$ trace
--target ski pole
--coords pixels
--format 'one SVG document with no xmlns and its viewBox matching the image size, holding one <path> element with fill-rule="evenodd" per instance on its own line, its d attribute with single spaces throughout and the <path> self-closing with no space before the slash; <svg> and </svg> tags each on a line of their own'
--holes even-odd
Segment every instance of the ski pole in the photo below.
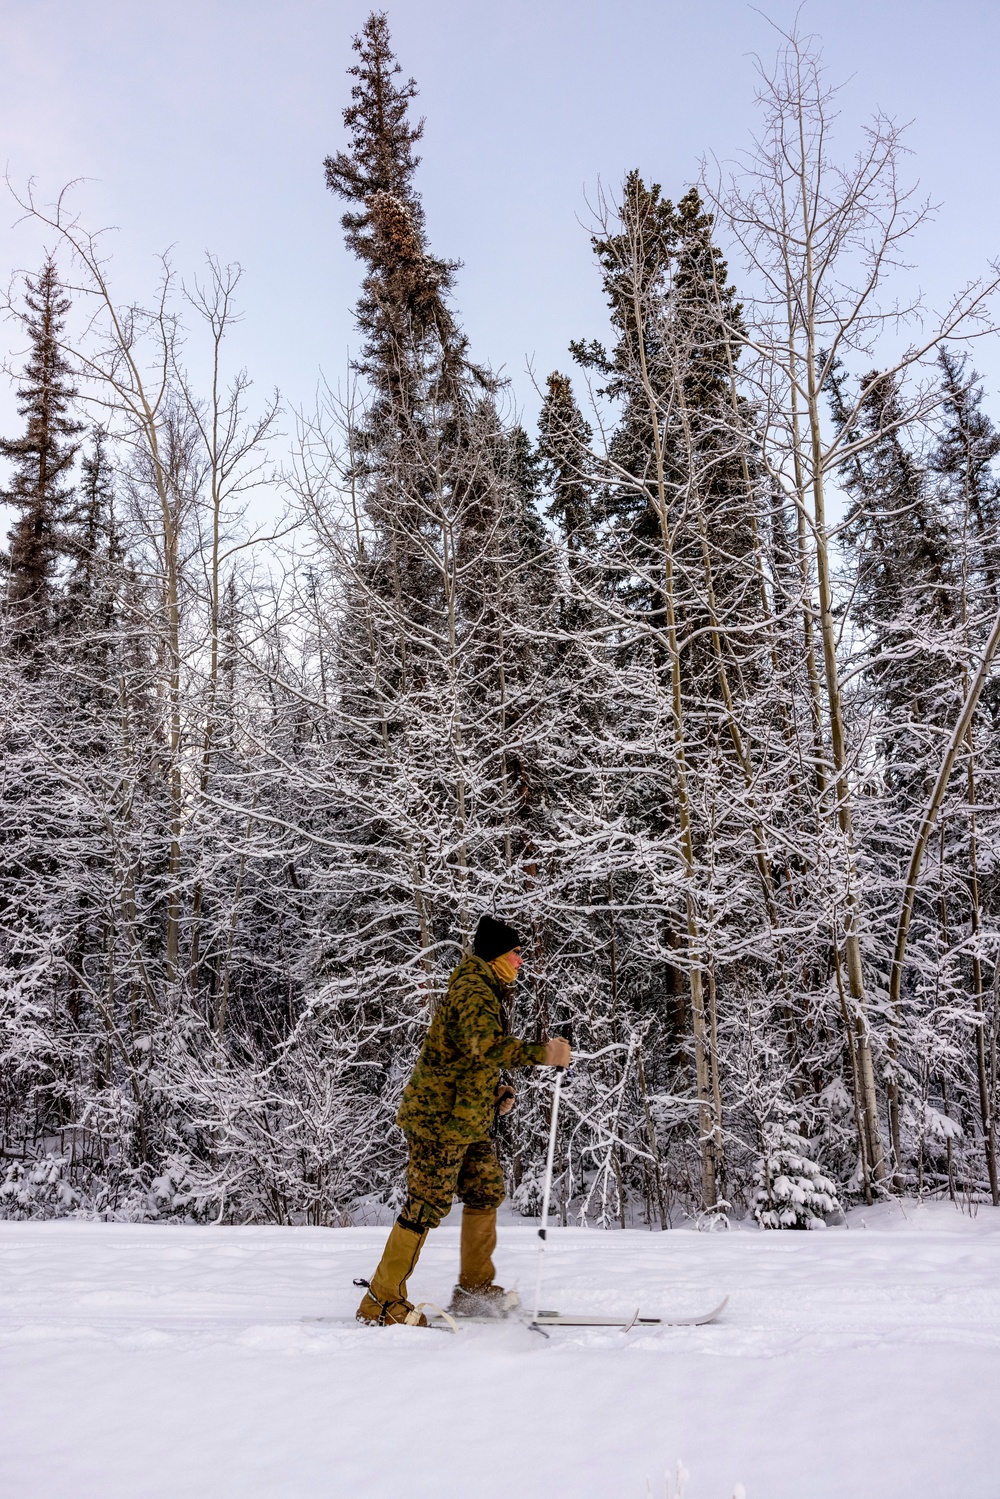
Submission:
<svg viewBox="0 0 1000 1499">
<path fill-rule="evenodd" d="M 540 1241 L 537 1268 L 533 1320 L 537 1320 L 540 1308 L 542 1267 L 547 1230 L 547 1224 L 552 1178 L 558 1114 L 564 1068 L 557 1066 L 555 1084 L 552 1102 L 551 1120 L 544 1182 L 541 1221 L 538 1233 Z"/>
</svg>

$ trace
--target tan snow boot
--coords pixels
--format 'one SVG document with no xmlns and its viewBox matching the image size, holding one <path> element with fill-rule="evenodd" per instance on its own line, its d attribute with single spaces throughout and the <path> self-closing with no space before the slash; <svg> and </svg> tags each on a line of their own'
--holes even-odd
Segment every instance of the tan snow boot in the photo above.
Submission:
<svg viewBox="0 0 1000 1499">
<path fill-rule="evenodd" d="M 357 1320 L 382 1326 L 397 1323 L 427 1327 L 426 1319 L 407 1298 L 407 1279 L 413 1272 L 427 1232 L 404 1227 L 397 1221 L 392 1228 L 378 1267 L 370 1282 L 359 1281 L 355 1283 L 369 1286 L 356 1313 Z"/>
<path fill-rule="evenodd" d="M 453 1315 L 461 1317 L 504 1317 L 520 1303 L 519 1294 L 492 1283 L 495 1272 L 492 1256 L 496 1243 L 496 1210 L 464 1207 L 461 1223 L 460 1275 L 448 1310 Z"/>
</svg>

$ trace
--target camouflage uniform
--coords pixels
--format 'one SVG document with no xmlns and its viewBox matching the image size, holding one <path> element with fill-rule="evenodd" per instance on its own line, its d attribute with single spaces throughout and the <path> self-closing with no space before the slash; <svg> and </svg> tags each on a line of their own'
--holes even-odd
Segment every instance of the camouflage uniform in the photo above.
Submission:
<svg viewBox="0 0 1000 1499">
<path fill-rule="evenodd" d="M 503 1175 L 490 1138 L 501 1069 L 544 1065 L 546 1044 L 525 1042 L 508 1035 L 503 1003 L 504 985 L 487 961 L 470 954 L 452 971 L 447 994 L 435 1013 L 414 1071 L 405 1089 L 396 1121 L 407 1134 L 410 1155 L 407 1171 L 408 1196 L 399 1222 L 418 1230 L 436 1227 L 449 1210 L 456 1192 L 466 1206 L 476 1209 L 497 1208 L 504 1198 Z"/>
</svg>

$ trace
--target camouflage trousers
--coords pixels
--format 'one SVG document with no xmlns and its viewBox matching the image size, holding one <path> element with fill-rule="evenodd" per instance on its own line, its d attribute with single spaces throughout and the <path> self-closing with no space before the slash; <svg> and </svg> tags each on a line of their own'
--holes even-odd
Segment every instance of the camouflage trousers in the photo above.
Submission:
<svg viewBox="0 0 1000 1499">
<path fill-rule="evenodd" d="M 492 1143 L 485 1141 L 468 1144 L 453 1144 L 407 1133 L 409 1152 L 407 1171 L 407 1198 L 399 1217 L 400 1223 L 418 1231 L 435 1228 L 449 1211 L 456 1195 L 467 1207 L 481 1209 L 498 1208 L 505 1195 L 503 1174 Z"/>
</svg>

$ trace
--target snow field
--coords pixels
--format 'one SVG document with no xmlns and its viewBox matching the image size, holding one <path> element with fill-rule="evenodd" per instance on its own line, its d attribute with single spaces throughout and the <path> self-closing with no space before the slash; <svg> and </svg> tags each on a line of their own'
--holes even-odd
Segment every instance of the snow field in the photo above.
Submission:
<svg viewBox="0 0 1000 1499">
<path fill-rule="evenodd" d="M 690 1474 L 683 1499 L 729 1499 L 740 1482 L 748 1499 L 998 1499 L 997 1400 L 1000 1393 L 1000 1212 L 980 1207 L 975 1219 L 937 1203 L 854 1211 L 849 1228 L 818 1233 L 550 1230 L 543 1302 L 567 1311 L 698 1310 L 730 1292 L 725 1318 L 711 1327 L 638 1331 L 554 1329 L 548 1339 L 517 1326 L 463 1328 L 459 1336 L 402 1328 L 374 1330 L 301 1321 L 313 1315 L 351 1316 L 358 1297 L 351 1279 L 371 1273 L 385 1229 L 213 1228 L 61 1222 L 0 1224 L 0 1495 L 28 1499 L 429 1499 L 639 1499 L 660 1499 L 679 1459 Z M 445 1302 L 454 1277 L 458 1230 L 448 1224 L 431 1236 L 410 1289 L 419 1297 Z M 503 1225 L 498 1256 L 500 1277 L 530 1295 L 538 1241 L 531 1226 Z"/>
</svg>

